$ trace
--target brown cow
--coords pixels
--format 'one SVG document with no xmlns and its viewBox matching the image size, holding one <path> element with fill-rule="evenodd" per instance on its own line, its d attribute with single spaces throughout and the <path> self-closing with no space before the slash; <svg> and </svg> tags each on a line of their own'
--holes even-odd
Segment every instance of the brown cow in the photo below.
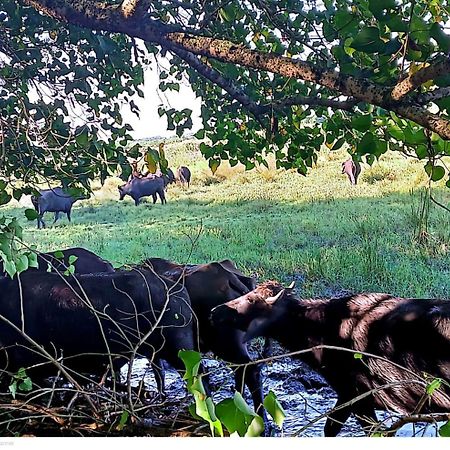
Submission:
<svg viewBox="0 0 450 450">
<path fill-rule="evenodd" d="M 290 288 L 284 289 L 278 283 L 268 282 L 259 286 L 253 291 L 214 309 L 212 313 L 212 320 L 215 325 L 231 325 L 246 331 L 245 342 L 257 336 L 267 336 L 276 339 L 291 352 L 313 349 L 296 355 L 323 375 L 339 396 L 334 410 L 329 414 L 324 431 L 326 436 L 336 436 L 352 412 L 365 428 L 378 422 L 374 409 L 391 410 L 402 414 L 425 413 L 450 413 L 450 301 L 399 298 L 386 294 L 361 294 L 332 299 L 296 299 Z M 430 381 L 437 378 L 444 380 L 441 387 L 431 395 L 426 395 L 426 388 Z"/>
<path fill-rule="evenodd" d="M 195 265 L 181 265 L 159 258 L 150 258 L 145 261 L 144 266 L 150 267 L 158 274 L 184 285 L 189 294 L 194 312 L 198 320 L 200 344 L 202 352 L 212 351 L 215 355 L 228 362 L 239 364 L 244 364 L 252 362 L 246 346 L 242 341 L 244 333 L 238 330 L 227 327 L 212 326 L 209 319 L 212 308 L 229 300 L 234 299 L 254 289 L 255 285 L 255 279 L 244 275 L 231 260 Z M 235 372 L 236 389 L 242 393 L 245 384 L 249 389 L 254 403 L 255 410 L 262 412 L 262 391 L 259 365 L 253 364 L 246 367 L 240 366 Z"/>
</svg>

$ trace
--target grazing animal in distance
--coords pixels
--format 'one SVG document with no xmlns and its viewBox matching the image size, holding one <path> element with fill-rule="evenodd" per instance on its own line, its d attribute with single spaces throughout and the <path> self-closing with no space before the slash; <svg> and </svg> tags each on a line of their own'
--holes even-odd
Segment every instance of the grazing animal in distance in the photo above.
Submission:
<svg viewBox="0 0 450 450">
<path fill-rule="evenodd" d="M 86 249 L 78 247 L 71 248 L 44 253 L 38 253 L 37 256 L 38 268 L 29 268 L 30 271 L 51 272 L 60 272 L 64 273 L 70 265 L 69 259 L 72 255 L 77 258 L 72 264 L 75 270 L 74 274 L 105 273 L 113 273 L 114 269 L 111 263 L 101 258 L 94 253 Z M 2 261 L 0 261 L 0 274 L 5 275 Z"/>
<path fill-rule="evenodd" d="M 357 180 L 361 172 L 361 167 L 360 163 L 350 158 L 342 163 L 342 174 L 346 174 L 350 181 L 351 185 L 355 185 L 357 184 Z"/>
<path fill-rule="evenodd" d="M 38 229 L 46 227 L 43 217 L 45 212 L 55 212 L 54 223 L 59 219 L 60 212 L 66 213 L 69 223 L 71 220 L 71 211 L 73 204 L 82 198 L 76 198 L 64 192 L 63 188 L 59 187 L 51 189 L 41 190 L 39 196 L 32 196 L 31 200 L 35 209 L 38 213 L 37 224 Z"/>
<path fill-rule="evenodd" d="M 185 166 L 180 166 L 177 170 L 177 174 L 176 178 L 184 188 L 187 184 L 188 189 L 189 188 L 191 179 L 191 172 L 189 168 Z"/>
<path fill-rule="evenodd" d="M 127 194 L 135 200 L 135 205 L 138 206 L 142 197 L 152 196 L 154 205 L 157 202 L 157 193 L 162 203 L 163 204 L 167 203 L 165 196 L 164 182 L 161 177 L 153 177 L 151 178 L 146 177 L 142 178 L 134 178 L 123 185 L 118 187 L 120 199 L 122 201 Z"/>
<path fill-rule="evenodd" d="M 251 291 L 256 285 L 255 280 L 243 274 L 231 260 L 194 265 L 183 265 L 159 258 L 149 258 L 139 267 L 149 267 L 158 274 L 182 285 L 187 289 L 191 300 L 193 310 L 198 320 L 200 347 L 203 352 L 211 351 L 217 356 L 225 361 L 237 364 L 246 364 L 252 361 L 246 346 L 242 341 L 244 333 L 239 330 L 224 326 L 212 326 L 210 322 L 211 311 L 214 307 Z M 242 393 L 245 385 L 249 388 L 256 411 L 263 413 L 262 408 L 263 397 L 260 376 L 260 366 L 256 364 L 251 364 L 247 366 L 239 366 L 235 371 L 236 389 Z"/>
<path fill-rule="evenodd" d="M 149 271 L 139 272 L 134 270 L 111 273 L 76 275 L 67 278 L 59 274 L 28 271 L 13 279 L 6 277 L 0 278 L 0 332 L 1 340 L 0 357 L 1 377 L 4 384 L 10 383 L 11 375 L 23 367 L 34 383 L 58 374 L 58 367 L 48 358 L 48 354 L 61 363 L 77 382 L 89 381 L 88 375 L 103 376 L 112 365 L 115 372 L 136 357 L 147 358 L 151 363 L 165 359 L 171 366 L 180 371 L 184 371 L 184 365 L 177 355 L 180 350 L 195 350 L 193 335 L 194 320 L 187 291 L 180 286 L 174 287 L 174 283 L 167 279 L 163 280 Z"/>
<path fill-rule="evenodd" d="M 378 422 L 375 409 L 388 410 L 403 414 L 434 413 L 450 413 L 450 301 L 400 298 L 386 294 L 372 293 L 360 294 L 331 299 L 297 299 L 290 288 L 284 288 L 276 282 L 268 282 L 259 286 L 253 291 L 214 309 L 211 314 L 212 324 L 233 326 L 246 331 L 245 342 L 257 336 L 272 337 L 292 352 L 310 349 L 295 356 L 309 364 L 311 368 L 321 373 L 338 395 L 338 400 L 333 410 L 329 413 L 324 430 L 325 436 L 336 436 L 352 412 L 365 429 Z M 435 377 L 445 381 L 432 395 L 426 396 L 426 387 Z"/>
</svg>

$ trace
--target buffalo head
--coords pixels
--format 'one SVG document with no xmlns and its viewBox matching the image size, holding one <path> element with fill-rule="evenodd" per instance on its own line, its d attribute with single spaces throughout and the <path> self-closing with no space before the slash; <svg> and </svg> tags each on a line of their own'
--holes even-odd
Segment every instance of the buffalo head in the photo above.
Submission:
<svg viewBox="0 0 450 450">
<path fill-rule="evenodd" d="M 278 322 L 282 317 L 285 310 L 283 306 L 285 301 L 289 296 L 294 288 L 294 282 L 287 288 L 285 288 L 277 282 L 269 281 L 260 285 L 248 293 L 228 302 L 214 308 L 211 312 L 211 320 L 212 324 L 217 326 L 224 325 L 233 327 L 245 331 L 244 343 L 258 336 L 265 336 L 270 328 Z"/>
</svg>

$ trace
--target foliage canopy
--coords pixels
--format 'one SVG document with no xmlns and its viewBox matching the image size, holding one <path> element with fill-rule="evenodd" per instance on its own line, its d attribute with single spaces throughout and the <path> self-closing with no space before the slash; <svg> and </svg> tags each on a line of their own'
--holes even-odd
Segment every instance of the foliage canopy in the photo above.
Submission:
<svg viewBox="0 0 450 450">
<path fill-rule="evenodd" d="M 449 175 L 442 157 L 450 155 L 450 74 L 450 36 L 446 32 L 450 9 L 447 0 L 249 0 L 241 1 L 135 0 L 92 2 L 85 0 L 22 0 L 17 2 L 2 2 L 0 9 L 0 108 L 1 165 L 0 204 L 10 200 L 5 188 L 10 183 L 16 198 L 41 179 L 57 179 L 70 186 L 74 181 L 88 187 L 90 178 L 103 179 L 120 168 L 125 178 L 129 172 L 125 149 L 130 141 L 131 128 L 121 117 L 120 102 L 128 102 L 132 111 L 140 114 L 132 98 L 136 94 L 142 96 L 143 69 L 164 57 L 169 58 L 169 69 L 160 68 L 160 89 L 178 91 L 181 79 L 187 79 L 195 93 L 202 98 L 201 112 L 203 127 L 196 136 L 207 139 L 200 147 L 214 172 L 222 160 L 252 168 L 258 162 L 266 165 L 267 154 L 274 153 L 278 167 L 295 168 L 304 175 L 313 164 L 323 143 L 335 151 L 346 144 L 355 159 L 363 159 L 370 163 L 388 150 L 399 151 L 422 160 L 429 175 L 435 182 Z M 167 118 L 168 128 L 180 135 L 192 126 L 191 109 L 178 110 L 161 105 L 157 112 Z M 127 156 L 138 157 L 139 149 L 134 146 Z"/>
</svg>

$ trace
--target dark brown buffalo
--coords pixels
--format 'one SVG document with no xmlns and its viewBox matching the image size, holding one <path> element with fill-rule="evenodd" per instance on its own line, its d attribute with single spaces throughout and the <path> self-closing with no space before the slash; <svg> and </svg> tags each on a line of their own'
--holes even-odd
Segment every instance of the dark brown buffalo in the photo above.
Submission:
<svg viewBox="0 0 450 450">
<path fill-rule="evenodd" d="M 9 383 L 11 375 L 23 366 L 33 381 L 56 375 L 57 369 L 48 359 L 48 355 L 60 360 L 67 372 L 81 378 L 85 374 L 102 375 L 111 361 L 115 370 L 134 358 L 143 357 L 157 364 L 162 359 L 178 370 L 183 370 L 183 362 L 177 357 L 180 349 L 194 349 L 193 328 L 193 316 L 187 291 L 169 280 L 164 280 L 149 271 L 138 272 L 134 270 L 102 274 L 80 275 L 65 277 L 55 273 L 25 272 L 20 275 L 21 289 L 16 276 L 12 281 L 9 277 L 0 278 L 0 367 L 3 373 L 3 383 Z"/>
<path fill-rule="evenodd" d="M 347 175 L 351 184 L 356 186 L 358 178 L 361 172 L 361 166 L 359 162 L 355 161 L 354 162 L 351 158 L 342 163 L 342 173 Z"/>
<path fill-rule="evenodd" d="M 297 300 L 289 288 L 284 289 L 277 283 L 269 282 L 259 286 L 253 291 L 214 309 L 212 313 L 212 322 L 218 326 L 225 324 L 247 331 L 245 341 L 257 336 L 267 336 L 276 339 L 291 352 L 312 349 L 297 356 L 323 375 L 339 396 L 334 410 L 329 414 L 324 431 L 326 436 L 336 436 L 352 412 L 364 428 L 377 423 L 375 409 L 390 410 L 403 414 L 422 413 L 450 413 L 450 301 L 400 298 L 385 294 L 361 294 L 332 299 L 311 299 Z M 426 388 L 429 382 L 437 377 L 444 380 L 441 387 L 430 396 L 426 397 Z M 355 353 L 362 354 L 362 358 L 355 358 Z M 336 347 L 351 350 L 346 352 Z"/>
<path fill-rule="evenodd" d="M 255 279 L 246 276 L 238 269 L 232 261 L 228 260 L 206 264 L 192 265 L 182 265 L 158 258 L 151 258 L 145 261 L 144 267 L 149 267 L 159 274 L 185 286 L 189 294 L 194 312 L 198 320 L 200 344 L 203 352 L 212 351 L 215 355 L 228 362 L 239 364 L 249 363 L 251 359 L 246 346 L 242 341 L 244 333 L 238 330 L 225 326 L 212 326 L 209 319 L 211 311 L 214 307 L 248 292 L 255 288 Z M 262 406 L 262 390 L 260 378 L 260 367 L 255 364 L 244 367 L 240 367 L 235 370 L 236 389 L 242 392 L 245 385 L 249 388 L 256 411 Z"/>
<path fill-rule="evenodd" d="M 114 269 L 111 263 L 101 258 L 94 253 L 86 249 L 78 247 L 54 251 L 46 253 L 38 253 L 37 258 L 38 264 L 38 268 L 30 268 L 27 270 L 37 270 L 43 272 L 59 272 L 64 273 L 70 265 L 69 259 L 72 255 L 77 259 L 71 264 L 74 266 L 76 274 L 85 274 L 102 272 L 107 273 L 113 273 Z M 0 261 L 0 274 L 5 275 L 2 261 Z"/>
</svg>

